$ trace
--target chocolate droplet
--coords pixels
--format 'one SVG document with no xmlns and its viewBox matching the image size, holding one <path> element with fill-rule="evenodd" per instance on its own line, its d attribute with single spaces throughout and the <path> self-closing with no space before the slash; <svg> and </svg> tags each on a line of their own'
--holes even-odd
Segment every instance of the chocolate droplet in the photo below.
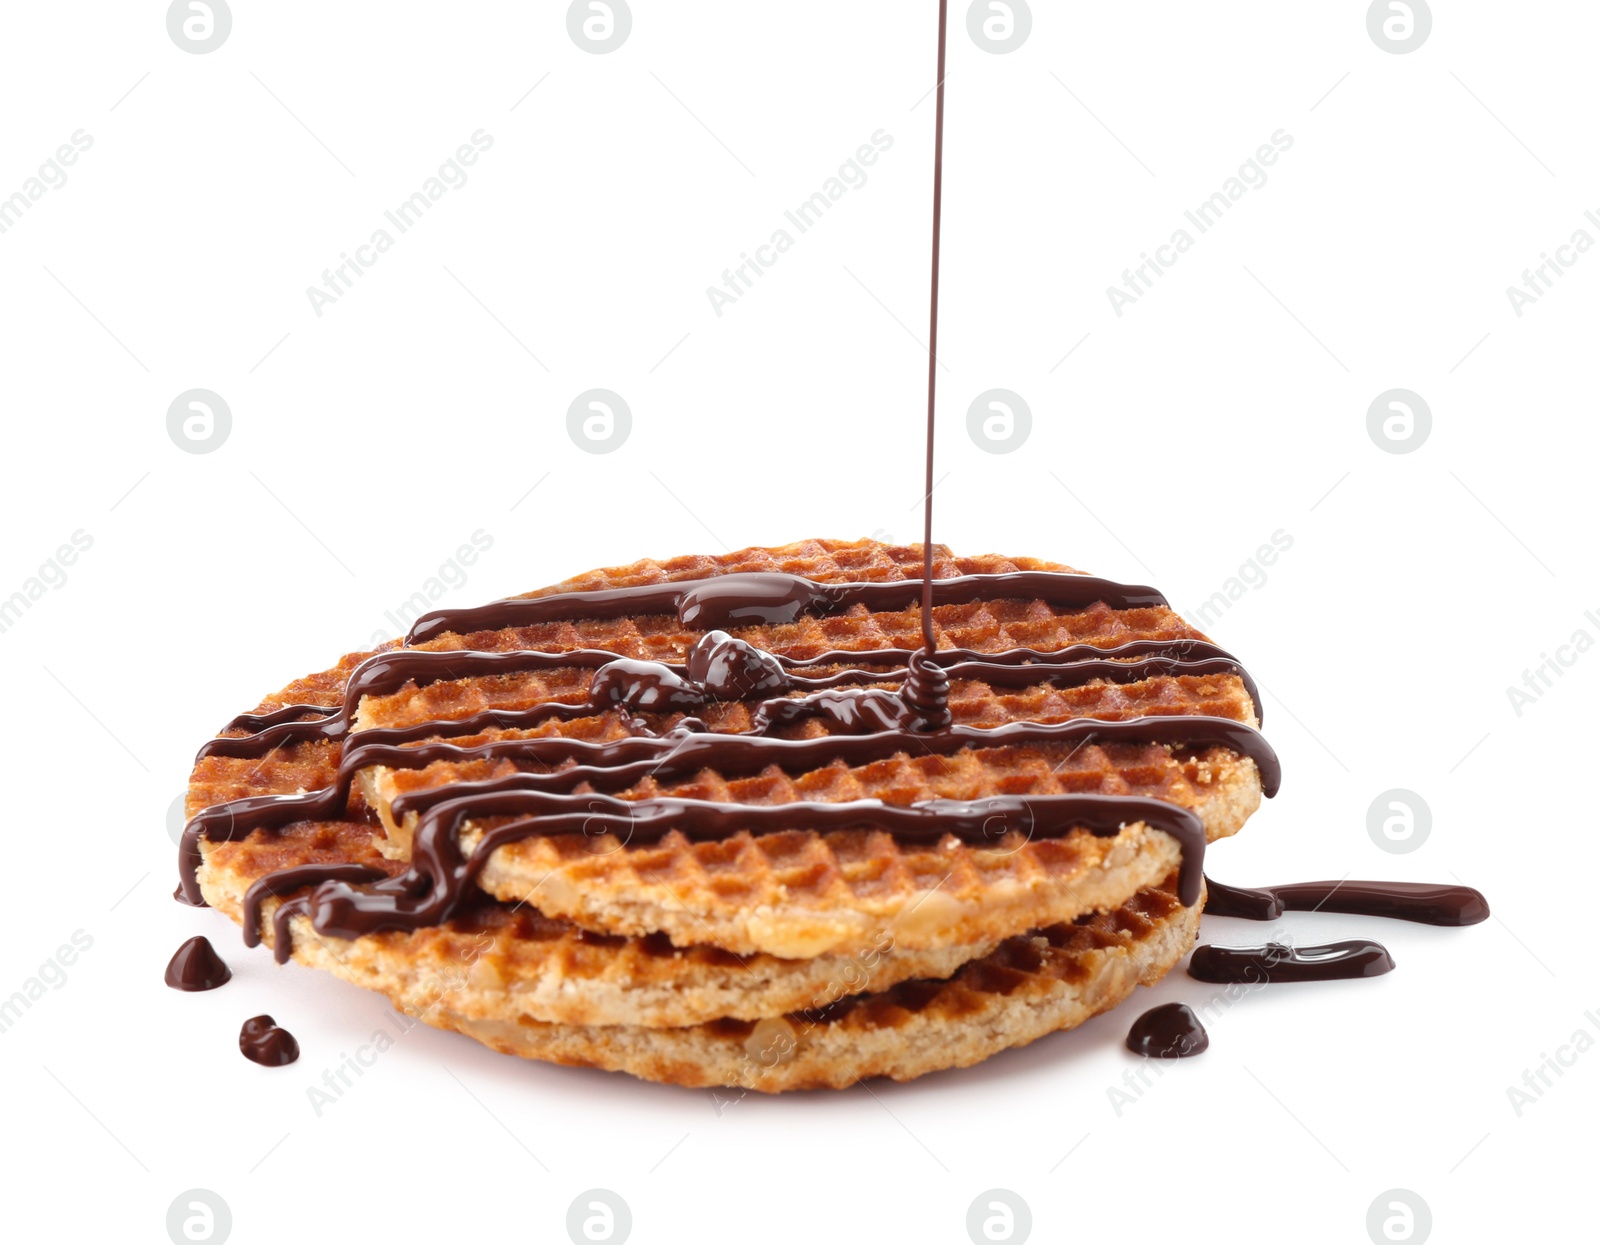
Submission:
<svg viewBox="0 0 1600 1245">
<path fill-rule="evenodd" d="M 299 1056 L 298 1043 L 291 1033 L 277 1026 L 270 1015 L 260 1015 L 247 1020 L 241 1028 L 239 1042 L 241 1052 L 252 1061 L 265 1066 L 282 1066 L 294 1062 Z"/>
<path fill-rule="evenodd" d="M 1139 1017 L 1129 1031 L 1126 1041 L 1128 1049 L 1143 1056 L 1161 1058 L 1183 1058 L 1199 1054 L 1209 1047 L 1208 1034 L 1193 1010 L 1183 1003 L 1168 1003 L 1149 1010 Z"/>
<path fill-rule="evenodd" d="M 220 987 L 231 979 L 231 970 L 215 951 L 205 936 L 196 936 L 184 942 L 173 955 L 165 971 L 165 984 L 171 988 L 188 992 L 206 991 Z"/>
</svg>

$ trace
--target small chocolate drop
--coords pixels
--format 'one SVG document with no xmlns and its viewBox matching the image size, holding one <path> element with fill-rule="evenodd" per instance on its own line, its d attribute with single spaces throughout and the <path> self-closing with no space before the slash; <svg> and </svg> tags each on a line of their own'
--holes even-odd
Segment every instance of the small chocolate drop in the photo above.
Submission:
<svg viewBox="0 0 1600 1245">
<path fill-rule="evenodd" d="M 240 1049 L 246 1058 L 264 1066 L 282 1066 L 293 1062 L 299 1057 L 299 1046 L 292 1034 L 277 1026 L 271 1015 L 260 1015 L 245 1021 L 241 1029 L 239 1040 Z"/>
<path fill-rule="evenodd" d="M 184 942 L 173 955 L 165 971 L 165 984 L 171 988 L 187 992 L 207 991 L 225 985 L 231 978 L 231 970 L 215 951 L 205 936 L 195 936 Z"/>
<path fill-rule="evenodd" d="M 1126 1039 L 1128 1049 L 1142 1056 L 1169 1059 L 1189 1057 L 1205 1051 L 1209 1045 L 1209 1037 L 1199 1019 L 1187 1005 L 1180 1003 L 1167 1003 L 1148 1010 L 1135 1021 Z"/>
</svg>

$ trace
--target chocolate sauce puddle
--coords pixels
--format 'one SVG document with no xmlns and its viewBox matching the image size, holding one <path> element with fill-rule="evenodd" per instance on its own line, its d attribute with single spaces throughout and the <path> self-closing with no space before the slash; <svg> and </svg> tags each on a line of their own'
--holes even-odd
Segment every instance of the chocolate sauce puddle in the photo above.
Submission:
<svg viewBox="0 0 1600 1245">
<path fill-rule="evenodd" d="M 1486 898 L 1476 889 L 1460 885 L 1377 881 L 1339 880 L 1286 884 L 1256 889 L 1236 888 L 1207 879 L 1206 914 L 1270 921 L 1287 911 L 1320 911 L 1383 917 L 1439 926 L 1466 926 L 1486 920 L 1491 913 Z"/>
<path fill-rule="evenodd" d="M 1256 947 L 1197 946 L 1192 955 L 1187 973 L 1194 979 L 1211 983 L 1311 982 L 1373 977 L 1392 971 L 1396 965 L 1386 948 L 1371 940 L 1359 939 L 1297 948 L 1279 942 Z"/>
</svg>

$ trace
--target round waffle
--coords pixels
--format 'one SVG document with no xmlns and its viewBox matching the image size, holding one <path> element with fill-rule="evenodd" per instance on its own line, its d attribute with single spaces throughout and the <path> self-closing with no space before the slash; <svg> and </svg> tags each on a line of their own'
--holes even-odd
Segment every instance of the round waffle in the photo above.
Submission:
<svg viewBox="0 0 1600 1245">
<path fill-rule="evenodd" d="M 1058 604 L 996 593 L 934 607 L 935 638 L 951 668 L 948 731 L 875 735 L 865 756 L 847 724 L 810 714 L 762 734 L 762 695 L 722 694 L 686 709 L 592 700 L 597 667 L 615 657 L 683 668 L 712 627 L 686 625 L 683 611 L 571 616 L 477 630 L 467 614 L 423 624 L 418 643 L 380 648 L 430 673 L 377 684 L 367 652 L 290 685 L 226 727 L 195 763 L 188 812 L 217 833 L 196 843 L 200 893 L 233 920 L 245 920 L 246 892 L 287 868 L 355 865 L 369 871 L 335 887 L 361 905 L 369 877 L 426 898 L 451 860 L 471 862 L 437 918 L 346 929 L 292 885 L 257 899 L 254 927 L 279 952 L 385 994 L 400 1010 L 514 1053 L 690 1084 L 778 1090 L 959 1067 L 1100 1012 L 1168 969 L 1191 945 L 1200 912 L 1172 893 L 1183 854 L 1160 809 L 1175 805 L 1206 840 L 1235 833 L 1259 804 L 1269 751 L 1254 748 L 1255 690 L 1231 658 L 1146 660 L 1213 647 L 1164 605 Z M 726 629 L 811 680 L 894 691 L 921 639 L 917 608 L 870 609 L 861 605 Z M 921 579 L 921 550 L 871 542 L 815 542 L 592 572 L 517 600 L 758 574 L 801 576 L 817 586 Z M 808 828 L 827 806 L 862 800 L 886 809 L 1020 799 L 1080 807 L 1080 796 L 1129 812 L 1113 823 L 918 843 L 877 828 Z M 742 807 L 758 827 L 707 840 L 605 824 L 602 833 L 503 833 L 517 817 L 480 804 L 483 793 L 526 786 L 612 801 L 611 808 Z M 1029 559 L 955 558 L 939 549 L 935 579 L 1070 569 Z M 741 737 L 715 766 L 684 741 Z M 990 655 L 1028 664 L 1020 680 L 980 660 Z M 473 810 L 427 830 L 431 805 Z M 1067 678 L 1036 674 L 1051 661 L 1074 666 Z"/>
<path fill-rule="evenodd" d="M 726 1086 L 766 1092 L 819 1088 L 845 1088 L 871 1076 L 906 1081 L 939 1070 L 971 1066 L 999 1052 L 1078 1025 L 1124 1001 L 1139 984 L 1153 985 L 1192 948 L 1198 932 L 1201 906 L 1184 907 L 1167 888 L 1142 889 L 1116 909 L 1005 940 L 992 953 L 969 962 L 947 980 L 909 980 L 883 992 L 853 996 L 827 1009 L 756 1022 L 728 1020 L 682 1028 L 592 1027 L 542 1024 L 525 1017 L 486 1019 L 462 1017 L 445 1003 L 428 1022 L 460 1031 L 504 1053 L 563 1064 L 626 1072 L 647 1079 L 697 1087 Z"/>
<path fill-rule="evenodd" d="M 495 850 L 477 879 L 489 893 L 600 932 L 624 935 L 664 933 L 677 945 L 712 944 L 741 955 L 763 952 L 792 959 L 870 949 L 892 923 L 898 946 L 925 949 L 980 944 L 1112 906 L 1171 872 L 1178 860 L 1175 840 L 1134 819 L 1108 839 L 1078 829 L 1058 837 L 916 846 L 882 833 L 795 831 L 693 843 L 677 834 L 637 845 L 612 835 L 533 836 Z M 751 805 L 875 798 L 900 806 L 924 800 L 1088 793 L 1156 798 L 1195 811 L 1211 839 L 1236 832 L 1259 803 L 1262 779 L 1255 762 L 1226 748 L 1098 739 L 1092 731 L 1059 744 L 999 744 L 936 754 L 922 742 L 864 765 L 822 764 L 789 772 L 767 764 L 753 773 L 677 772 L 671 757 L 616 794 L 626 799 L 672 796 Z M 553 703 L 583 705 L 594 669 L 576 664 L 514 674 L 439 679 L 360 699 L 347 740 L 292 743 L 265 757 L 205 756 L 191 778 L 190 809 L 272 791 L 326 787 L 336 779 L 341 753 L 369 732 L 512 719 Z M 1013 688 L 973 679 L 953 679 L 949 705 L 955 725 L 989 730 L 1011 723 L 1123 722 L 1156 716 L 1197 715 L 1255 724 L 1251 693 L 1236 672 Z M 1167 607 L 1061 609 L 1037 600 L 995 599 L 934 609 L 938 646 L 984 653 L 1205 639 Z M 641 563 L 579 577 L 529 596 L 695 580 L 718 574 L 778 572 L 825 583 L 918 578 L 921 551 L 871 542 L 814 542 L 715 557 Z M 412 647 L 439 653 L 602 650 L 622 657 L 681 662 L 704 633 L 657 614 L 445 634 Z M 781 657 L 803 660 L 838 649 L 865 664 L 873 651 L 915 646 L 919 632 L 916 608 L 876 613 L 858 605 L 839 615 L 733 629 L 735 636 Z M 393 855 L 405 856 L 405 825 L 389 815 L 389 799 L 550 766 L 474 756 L 402 769 L 377 764 L 353 775 L 357 814 L 377 817 L 394 836 Z M 595 746 L 630 735 L 629 713 L 611 709 L 565 720 L 430 735 L 418 750 L 444 739 L 460 750 L 562 739 Z M 295 704 L 340 705 L 361 653 L 266 700 L 258 714 Z M 941 551 L 935 577 L 1069 569 L 1031 559 L 952 557 Z M 711 704 L 700 715 L 714 733 L 748 730 L 754 701 Z M 813 718 L 785 731 L 793 739 L 818 739 L 832 728 Z M 494 819 L 468 819 L 460 838 L 469 850 Z M 683 714 L 645 714 L 647 727 L 667 733 Z M 806 670 L 826 676 L 840 665 Z"/>
</svg>

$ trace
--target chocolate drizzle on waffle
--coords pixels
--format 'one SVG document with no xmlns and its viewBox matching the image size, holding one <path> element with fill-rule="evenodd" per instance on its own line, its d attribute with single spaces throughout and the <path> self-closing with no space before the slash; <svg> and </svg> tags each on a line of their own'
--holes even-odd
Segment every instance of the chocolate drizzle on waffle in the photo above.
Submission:
<svg viewBox="0 0 1600 1245">
<path fill-rule="evenodd" d="M 694 702 L 698 708 L 719 693 L 717 685 L 695 676 L 696 653 L 705 661 L 729 641 L 777 667 L 777 675 L 752 686 L 752 691 L 826 689 L 848 683 L 891 682 L 905 677 L 908 669 L 890 664 L 918 656 L 918 650 L 831 651 L 802 661 L 774 656 L 714 630 L 691 654 L 687 665 L 633 661 L 604 650 L 486 652 L 398 649 L 372 656 L 351 675 L 341 707 L 295 704 L 263 715 L 239 715 L 223 729 L 252 732 L 241 736 L 220 736 L 206 743 L 196 756 L 261 757 L 276 747 L 320 739 L 344 739 L 362 697 L 388 695 L 411 683 L 420 687 L 439 680 L 494 676 L 568 667 L 617 669 L 597 703 L 593 684 L 588 702 L 581 704 L 549 703 L 527 711 L 495 711 L 465 719 L 422 722 L 413 727 L 361 732 L 364 743 L 406 743 L 441 734 L 472 734 L 489 727 L 530 727 L 548 719 L 584 717 L 612 702 L 643 710 L 645 697 L 662 695 L 661 689 L 695 682 L 714 694 Z M 980 678 L 995 685 L 1016 688 L 1039 684 L 1073 688 L 1095 681 L 1137 682 L 1159 675 L 1237 674 L 1251 697 L 1258 724 L 1263 714 L 1256 684 L 1236 658 L 1212 643 L 1194 639 L 1133 641 L 1110 649 L 1081 644 L 1053 652 L 1017 648 L 990 655 L 962 648 L 938 651 L 928 659 L 955 678 Z M 891 665 L 886 671 L 850 667 L 823 678 L 809 679 L 794 671 L 849 662 Z M 744 698 L 737 681 L 728 679 L 719 690 L 724 698 Z"/>
<path fill-rule="evenodd" d="M 1094 794 L 894 805 L 874 801 L 758 807 L 690 801 L 623 801 L 611 797 L 651 774 L 661 780 L 710 768 L 727 776 L 756 773 L 772 765 L 793 774 L 838 761 L 859 766 L 913 749 L 935 755 L 1006 745 L 1140 742 L 1192 748 L 1220 745 L 1255 761 L 1266 794 L 1277 792 L 1278 760 L 1258 730 L 1233 718 L 1167 714 L 1112 721 L 1084 717 L 1051 723 L 1020 721 L 988 728 L 937 722 L 946 697 L 927 685 L 964 677 L 1006 686 L 1136 681 L 1158 676 L 1244 674 L 1233 657 L 1202 640 L 1137 641 L 1109 649 L 1079 644 L 1056 652 L 883 649 L 787 660 L 714 628 L 699 639 L 681 665 L 633 660 L 602 649 L 487 651 L 400 648 L 369 657 L 350 675 L 339 707 L 298 705 L 236 719 L 229 727 L 254 733 L 211 740 L 200 756 L 260 757 L 289 744 L 326 739 L 342 746 L 336 782 L 309 792 L 237 799 L 201 811 L 187 825 L 181 849 L 184 892 L 197 901 L 200 838 L 240 839 L 256 828 L 344 816 L 355 774 L 372 765 L 415 769 L 439 760 L 503 759 L 552 769 L 479 782 L 461 782 L 397 799 L 395 813 L 421 813 L 411 868 L 398 878 L 364 882 L 333 865 L 266 879 L 250 907 L 258 928 L 261 901 L 315 885 L 296 902 L 323 932 L 416 927 L 449 919 L 493 848 L 533 834 L 568 834 L 603 826 L 642 841 L 673 828 L 692 840 L 772 827 L 877 827 L 901 837 L 971 837 L 984 830 L 1056 836 L 1077 827 L 1108 835 L 1137 820 L 1177 837 L 1183 849 L 1180 896 L 1189 904 L 1198 899 L 1204 836 L 1193 813 L 1171 802 Z M 848 603 L 882 607 L 914 605 L 920 582 L 818 584 L 793 576 L 728 576 L 648 588 L 657 607 L 670 598 L 681 619 L 746 625 Z M 594 670 L 586 700 L 350 732 L 362 699 L 438 681 L 562 668 Z M 970 601 L 978 583 L 984 599 L 1039 599 L 1081 606 L 1102 599 L 1150 602 L 1153 590 L 1104 585 L 1088 576 L 1033 571 L 935 580 L 933 600 Z M 516 599 L 451 618 L 464 629 L 520 617 L 535 604 L 543 621 L 576 621 L 616 608 L 619 591 L 638 609 L 642 593 L 623 589 Z M 605 742 L 554 735 L 457 744 L 448 737 L 594 715 L 605 709 L 621 710 L 632 734 Z M 758 698 L 749 731 L 712 731 L 691 715 L 656 735 L 630 714 L 685 714 L 718 700 Z M 526 814 L 492 830 L 465 856 L 454 844 L 461 821 L 502 813 Z M 804 715 L 824 717 L 832 733 L 797 739 L 771 733 Z M 834 700 L 848 691 L 856 694 L 845 713 Z M 754 603 L 735 590 L 756 580 Z"/>
<path fill-rule="evenodd" d="M 414 646 L 451 632 L 461 635 L 577 619 L 601 619 L 673 613 L 685 627 L 701 630 L 793 623 L 804 615 L 828 616 L 861 604 L 871 613 L 900 610 L 922 603 L 924 580 L 818 582 L 787 573 L 760 572 L 730 574 L 699 580 L 505 599 L 479 607 L 431 612 L 416 620 L 405 642 Z M 1005 598 L 1025 598 L 1063 609 L 1082 609 L 1099 602 L 1118 610 L 1167 606 L 1165 596 L 1149 586 L 1127 585 L 1089 575 L 1034 571 L 944 577 L 930 581 L 933 608 Z"/>
<path fill-rule="evenodd" d="M 1107 836 L 1140 819 L 1178 838 L 1184 855 L 1178 897 L 1191 890 L 1190 904 L 1198 898 L 1198 879 L 1187 876 L 1203 855 L 1205 831 L 1197 815 L 1165 801 L 1111 796 L 1001 796 L 972 801 L 932 800 L 901 806 L 870 800 L 839 802 L 802 801 L 758 806 L 671 798 L 628 801 L 594 795 L 566 795 L 507 787 L 461 795 L 447 788 L 427 794 L 442 797 L 422 815 L 414 835 L 411 866 L 404 873 L 361 888 L 329 879 L 280 905 L 275 916 L 275 947 L 280 962 L 288 959 L 287 920 L 297 912 L 309 915 L 318 933 L 347 939 L 388 929 L 411 930 L 440 923 L 452 916 L 476 874 L 495 849 L 532 834 L 614 835 L 624 844 L 652 841 L 673 830 L 691 839 L 723 838 L 742 831 L 759 834 L 798 829 L 825 831 L 867 826 L 885 830 L 908 842 L 935 842 L 948 836 L 1003 849 L 1009 836 L 1055 835 L 1079 826 Z M 470 855 L 460 850 L 457 831 L 467 816 L 523 815 L 486 831 Z"/>
</svg>

